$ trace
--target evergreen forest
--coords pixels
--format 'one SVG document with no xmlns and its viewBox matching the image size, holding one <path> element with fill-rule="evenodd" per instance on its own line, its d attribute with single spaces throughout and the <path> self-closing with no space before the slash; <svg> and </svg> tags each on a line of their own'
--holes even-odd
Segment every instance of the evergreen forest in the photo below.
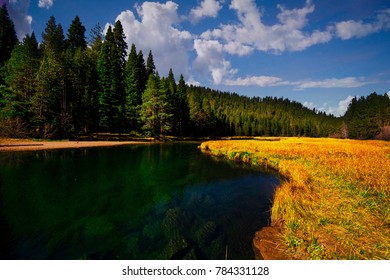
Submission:
<svg viewBox="0 0 390 280">
<path fill-rule="evenodd" d="M 102 28 L 97 24 L 91 31 L 87 41 L 86 30 L 78 16 L 74 18 L 68 30 L 64 31 L 53 15 L 48 21 L 42 36 L 42 42 L 38 43 L 35 34 L 27 34 L 21 42 L 18 41 L 13 23 L 4 4 L 0 10 L 0 137 L 31 137 L 43 139 L 51 138 L 56 139 L 73 138 L 94 133 L 124 133 L 136 136 L 153 136 L 208 137 L 231 136 L 291 136 L 332 137 L 366 139 L 390 139 L 390 99 L 388 95 L 373 93 L 366 97 L 353 99 L 345 115 L 341 117 L 337 117 L 306 108 L 300 103 L 283 98 L 266 97 L 262 98 L 257 97 L 251 98 L 228 92 L 224 92 L 186 84 L 182 74 L 177 81 L 171 68 L 167 77 L 161 77 L 154 63 L 152 50 L 146 55 L 133 44 L 128 47 L 121 22 L 117 21 L 113 27 L 109 27 L 104 37 Z"/>
</svg>

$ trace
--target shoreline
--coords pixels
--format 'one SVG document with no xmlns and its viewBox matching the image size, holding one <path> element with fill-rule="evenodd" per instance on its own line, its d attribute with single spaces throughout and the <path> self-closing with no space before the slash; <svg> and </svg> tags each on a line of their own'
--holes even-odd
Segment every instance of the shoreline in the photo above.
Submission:
<svg viewBox="0 0 390 280">
<path fill-rule="evenodd" d="M 256 166 L 268 166 L 276 169 L 285 179 L 276 191 L 271 211 L 271 224 L 257 231 L 253 241 L 253 248 L 258 259 L 325 259 L 329 260 L 342 259 L 389 259 L 389 228 L 385 226 L 388 222 L 389 182 L 390 159 L 387 155 L 390 150 L 389 142 L 374 140 L 348 140 L 325 138 L 283 138 L 276 141 L 258 141 L 263 139 L 257 139 L 253 141 L 209 141 L 201 144 L 201 151 L 216 156 L 221 156 L 231 160 L 241 161 Z"/>
<path fill-rule="evenodd" d="M 12 152 L 35 151 L 45 150 L 68 149 L 88 148 L 99 147 L 103 147 L 116 146 L 127 145 L 146 144 L 150 144 L 154 142 L 138 141 L 40 141 L 16 139 L 0 139 L 0 152 Z"/>
</svg>

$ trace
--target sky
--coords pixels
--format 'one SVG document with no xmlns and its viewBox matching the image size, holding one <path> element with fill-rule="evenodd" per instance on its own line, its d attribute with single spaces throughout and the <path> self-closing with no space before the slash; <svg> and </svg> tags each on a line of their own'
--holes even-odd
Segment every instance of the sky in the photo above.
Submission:
<svg viewBox="0 0 390 280">
<path fill-rule="evenodd" d="M 352 98 L 366 96 L 373 92 L 380 94 L 390 93 L 390 1 L 386 0 L 251 0 L 231 0 L 139 1 L 122 0 L 102 1 L 82 0 L 0 0 L 0 4 L 6 3 L 20 40 L 27 33 L 34 31 L 39 41 L 50 16 L 55 16 L 57 23 L 62 25 L 66 33 L 75 15 L 79 16 L 89 35 L 89 31 L 98 23 L 107 30 L 108 26 L 118 20 L 122 22 L 128 46 L 134 43 L 145 54 L 152 50 L 156 66 L 161 76 L 166 76 L 171 67 L 177 79 L 182 73 L 188 83 L 223 91 L 233 92 L 250 97 L 281 97 L 300 102 L 305 106 L 338 116 L 344 114 Z"/>
</svg>

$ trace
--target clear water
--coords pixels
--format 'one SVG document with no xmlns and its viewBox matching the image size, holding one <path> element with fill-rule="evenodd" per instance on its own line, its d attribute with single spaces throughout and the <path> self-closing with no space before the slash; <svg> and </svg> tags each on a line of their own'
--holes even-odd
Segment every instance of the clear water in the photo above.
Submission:
<svg viewBox="0 0 390 280">
<path fill-rule="evenodd" d="M 269 212 L 274 191 L 279 182 L 275 176 L 262 173 L 250 167 L 204 155 L 197 149 L 198 143 L 175 143 L 116 147 L 0 154 L 0 259 L 226 259 L 253 259 L 252 239 L 256 231 L 269 223 Z"/>
</svg>

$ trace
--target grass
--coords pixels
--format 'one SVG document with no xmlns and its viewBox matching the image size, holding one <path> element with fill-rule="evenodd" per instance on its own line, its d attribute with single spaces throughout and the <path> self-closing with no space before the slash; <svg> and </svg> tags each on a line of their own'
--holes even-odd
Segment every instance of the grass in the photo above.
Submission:
<svg viewBox="0 0 390 280">
<path fill-rule="evenodd" d="M 209 141 L 201 144 L 201 149 L 213 155 L 224 156 L 232 160 L 237 160 L 274 169 L 280 173 L 283 179 L 281 186 L 277 189 L 272 209 L 272 226 L 282 226 L 283 253 L 290 259 L 390 259 L 390 143 L 382 141 L 362 141 L 354 140 L 299 138 L 256 138 L 256 140 L 230 141 Z"/>
</svg>

